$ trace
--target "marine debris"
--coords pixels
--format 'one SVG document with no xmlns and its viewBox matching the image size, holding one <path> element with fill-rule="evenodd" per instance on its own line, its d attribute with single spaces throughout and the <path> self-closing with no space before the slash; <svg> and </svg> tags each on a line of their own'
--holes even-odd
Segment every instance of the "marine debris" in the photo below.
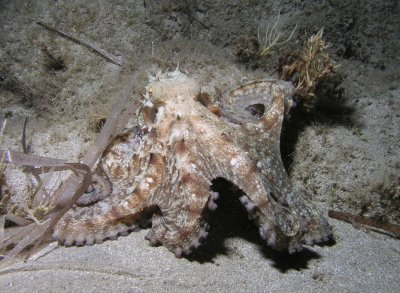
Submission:
<svg viewBox="0 0 400 293">
<path fill-rule="evenodd" d="M 104 58 L 108 61 L 113 63 L 119 66 L 123 66 L 125 62 L 123 58 L 121 57 L 115 56 L 113 55 L 101 48 L 91 42 L 84 40 L 73 35 L 69 33 L 65 32 L 53 27 L 46 24 L 38 20 L 37 24 L 45 28 L 46 29 L 56 33 L 66 38 L 71 40 L 76 43 L 84 46 L 92 50 Z"/>
<path fill-rule="evenodd" d="M 384 223 L 376 219 L 369 217 L 361 216 L 339 211 L 329 210 L 328 215 L 329 217 L 349 223 L 355 225 L 361 225 L 366 228 L 370 230 L 388 235 L 395 238 L 400 238 L 400 225 L 393 224 L 389 223 Z"/>
</svg>

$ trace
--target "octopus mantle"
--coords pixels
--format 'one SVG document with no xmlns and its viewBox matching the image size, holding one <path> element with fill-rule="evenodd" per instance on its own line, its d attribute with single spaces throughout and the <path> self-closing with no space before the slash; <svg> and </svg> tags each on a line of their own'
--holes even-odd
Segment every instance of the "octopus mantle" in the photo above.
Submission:
<svg viewBox="0 0 400 293">
<path fill-rule="evenodd" d="M 126 234 L 151 222 L 151 228 L 146 238 L 153 245 L 163 245 L 180 257 L 187 255 L 200 246 L 207 235 L 209 226 L 206 221 L 206 215 L 217 208 L 215 201 L 219 194 L 210 189 L 212 179 L 225 178 L 243 192 L 240 200 L 259 229 L 260 236 L 270 246 L 279 250 L 287 249 L 290 253 L 300 251 L 303 245 L 309 245 L 328 240 L 331 236 L 331 230 L 327 221 L 304 192 L 295 188 L 290 181 L 282 163 L 279 144 L 283 118 L 292 105 L 291 96 L 294 90 L 290 83 L 278 80 L 263 80 L 246 84 L 224 96 L 219 107 L 214 106 L 206 96 L 200 93 L 200 85 L 177 70 L 154 78 L 147 87 L 147 100 L 142 112 L 144 124 L 127 131 L 114 140 L 103 155 L 98 167 L 99 178 L 93 183 L 94 189 L 83 195 L 74 207 L 66 213 L 54 229 L 53 237 L 65 245 L 91 245 Z"/>
</svg>

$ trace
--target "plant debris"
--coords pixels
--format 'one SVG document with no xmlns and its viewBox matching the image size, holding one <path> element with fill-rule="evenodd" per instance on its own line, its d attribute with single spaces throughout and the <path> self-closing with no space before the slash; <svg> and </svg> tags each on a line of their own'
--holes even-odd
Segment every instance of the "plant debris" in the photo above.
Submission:
<svg viewBox="0 0 400 293">
<path fill-rule="evenodd" d="M 88 188 L 92 182 L 92 171 L 98 159 L 108 145 L 126 123 L 129 116 L 123 114 L 127 111 L 131 112 L 139 105 L 136 101 L 124 112 L 127 98 L 133 91 L 135 76 L 121 96 L 113 105 L 112 110 L 105 123 L 96 141 L 88 150 L 80 163 L 69 163 L 63 160 L 49 158 L 7 150 L 0 150 L 1 165 L 12 164 L 18 166 L 27 166 L 29 173 L 33 174 L 38 180 L 38 186 L 34 192 L 31 206 L 27 208 L 27 216 L 23 217 L 9 213 L 0 215 L 0 251 L 3 255 L 2 263 L 15 256 L 28 247 L 34 248 L 28 252 L 33 252 L 37 246 L 49 239 L 52 230 L 59 220 L 72 206 Z M 54 172 L 67 171 L 73 172 L 57 189 L 52 191 L 48 187 L 51 178 Z M 6 227 L 6 222 L 12 222 L 15 227 Z M 40 174 L 45 174 L 44 178 L 39 177 Z"/>
<path fill-rule="evenodd" d="M 331 210 L 329 210 L 328 215 L 329 217 L 343 221 L 354 225 L 356 224 L 360 225 L 367 226 L 368 229 L 381 233 L 400 239 L 400 225 L 397 225 L 389 223 L 384 223 L 376 219 L 368 217 L 355 215 L 349 213 Z"/>
<path fill-rule="evenodd" d="M 124 64 L 124 60 L 120 57 L 115 56 L 111 54 L 92 43 L 74 36 L 72 34 L 64 32 L 60 30 L 50 26 L 38 20 L 37 24 L 49 30 L 57 33 L 64 37 L 73 41 L 78 44 L 82 45 L 92 50 L 104 58 L 108 61 L 113 63 L 119 66 L 123 66 Z"/>
<path fill-rule="evenodd" d="M 50 70 L 59 71 L 64 70 L 66 67 L 65 63 L 61 56 L 55 57 L 53 53 L 51 53 L 48 47 L 43 43 L 41 45 L 41 49 L 45 55 L 47 60 L 46 59 L 45 67 Z"/>
<path fill-rule="evenodd" d="M 310 110 L 315 103 L 315 93 L 316 87 L 321 80 L 331 74 L 336 67 L 337 67 L 326 50 L 332 45 L 326 42 L 322 39 L 323 31 L 322 27 L 318 32 L 310 37 L 305 44 L 303 50 L 291 52 L 280 61 L 279 71 L 280 79 L 293 82 L 296 87 L 296 92 L 295 97 L 297 102 L 301 102 L 306 110 Z"/>
</svg>

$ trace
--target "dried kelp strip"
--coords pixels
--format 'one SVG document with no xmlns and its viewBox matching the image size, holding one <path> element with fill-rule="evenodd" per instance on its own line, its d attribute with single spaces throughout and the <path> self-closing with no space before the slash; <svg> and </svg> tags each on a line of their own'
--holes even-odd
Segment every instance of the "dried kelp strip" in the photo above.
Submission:
<svg viewBox="0 0 400 293">
<path fill-rule="evenodd" d="M 97 160 L 111 141 L 118 133 L 118 126 L 124 124 L 124 125 L 128 122 L 121 120 L 121 117 L 127 118 L 123 114 L 126 104 L 127 98 L 132 94 L 134 86 L 134 82 L 136 79 L 136 75 L 135 73 L 129 84 L 122 94 L 115 102 L 112 107 L 111 111 L 94 144 L 90 146 L 86 154 L 82 160 L 82 163 L 87 165 L 92 168 Z M 133 105 L 137 105 L 136 101 Z"/>
<path fill-rule="evenodd" d="M 34 177 L 38 180 L 38 186 L 34 194 L 31 206 L 32 208 L 38 207 L 47 203 L 50 201 L 51 196 L 45 187 L 49 186 L 49 185 L 54 174 L 54 168 L 51 168 L 48 173 L 47 172 L 41 180 L 38 174 Z"/>
<path fill-rule="evenodd" d="M 126 126 L 128 122 L 131 117 L 135 117 L 139 120 L 139 115 L 137 115 L 137 111 L 143 107 L 143 96 L 140 97 L 142 98 L 138 98 L 133 101 L 133 102 L 128 104 L 126 108 L 120 117 L 119 116 L 118 124 L 116 127 L 116 133 L 121 133 Z M 136 124 L 140 124 L 138 120 Z"/>
<path fill-rule="evenodd" d="M 66 272 L 70 271 L 75 272 L 93 273 L 103 275 L 128 278 L 136 279 L 140 279 L 144 278 L 144 274 L 139 274 L 125 267 L 121 266 L 117 266 L 109 265 L 105 266 L 101 263 L 94 263 L 92 260 L 90 263 L 80 262 L 67 261 L 63 260 L 63 261 L 54 262 L 50 262 L 46 261 L 45 263 L 37 262 L 23 262 L 16 264 L 12 267 L 0 270 L 0 275 L 5 275 L 14 274 L 18 272 L 58 271 Z"/>
<path fill-rule="evenodd" d="M 4 217 L 4 219 L 8 219 L 7 220 L 12 222 L 18 225 L 19 226 L 24 226 L 29 225 L 32 221 L 20 216 L 12 214 L 1 215 L 0 217 Z"/>
<path fill-rule="evenodd" d="M 52 222 L 52 219 L 46 212 L 42 221 L 36 219 L 32 212 L 30 224 L 18 222 L 26 225 L 10 229 L 4 229 L 4 224 L 2 228 L 4 230 L 3 237 L 5 238 L 0 238 L 0 249 L 5 250 L 11 245 L 15 245 L 11 251 L 7 254 L 6 258 L 10 258 L 15 256 L 28 246 L 40 239 L 50 226 Z M 81 195 L 92 182 L 90 168 L 84 164 L 78 163 L 71 164 L 65 163 L 61 165 L 53 167 L 62 170 L 70 170 L 74 173 L 71 175 L 79 179 L 78 190 Z M 48 208 L 49 213 L 58 208 L 56 199 L 58 197 L 54 197 L 63 185 L 63 183 L 55 192 L 53 195 L 44 197 L 40 200 L 35 197 L 34 200 L 35 204 L 39 203 L 43 206 Z M 27 166 L 37 165 L 39 163 L 32 163 L 30 156 L 22 153 L 14 152 L 18 154 L 14 157 L 20 157 L 17 155 L 23 155 L 24 159 L 29 158 Z M 21 160 L 14 160 L 12 159 L 8 162 L 15 164 L 17 161 L 19 166 L 24 166 Z M 52 160 L 47 160 L 52 165 L 56 159 Z M 10 220 L 9 214 L 5 216 Z M 34 206 L 34 208 L 38 208 L 40 206 Z"/>
<path fill-rule="evenodd" d="M 25 229 L 21 229 L 21 231 L 24 235 L 19 239 L 21 239 L 13 249 L 7 254 L 7 258 L 11 258 L 14 257 L 27 247 L 33 243 L 37 240 L 41 238 L 43 234 L 46 230 L 48 226 L 50 220 L 46 220 L 46 221 L 39 223 L 33 223 L 27 226 L 23 227 Z"/>
<path fill-rule="evenodd" d="M 60 166 L 68 162 L 65 160 L 51 158 L 33 155 L 27 154 L 20 152 L 9 150 L 0 150 L 0 157 L 4 156 L 4 163 L 12 164 L 20 166 L 30 166 L 34 167 L 36 166 L 51 167 L 55 167 Z"/>
<path fill-rule="evenodd" d="M 122 57 L 118 57 L 111 54 L 90 42 L 87 41 L 74 36 L 72 34 L 64 32 L 48 25 L 38 20 L 37 24 L 49 30 L 57 33 L 64 37 L 73 41 L 74 42 L 87 47 L 88 48 L 94 51 L 104 58 L 108 61 L 120 66 L 123 66 L 124 64 Z"/>
<path fill-rule="evenodd" d="M 0 207 L 3 203 L 3 199 L 4 201 L 3 194 L 3 186 L 5 186 L 5 170 L 7 165 L 5 162 L 5 153 L 3 152 L 4 153 L 0 153 L 0 201 L 1 199 Z M 0 145 L 2 142 L 4 129 L 5 129 L 7 121 L 6 119 L 2 120 L 0 117 L 1 126 L 0 124 Z M 1 213 L 1 208 L 0 211 Z"/>
<path fill-rule="evenodd" d="M 10 245 L 15 245 L 13 249 L 5 256 L 5 260 L 13 257 L 29 246 L 34 245 L 33 250 L 44 241 L 48 239 L 54 227 L 60 219 L 73 205 L 86 190 L 92 182 L 91 171 L 101 155 L 112 140 L 117 134 L 118 126 L 127 121 L 121 121 L 121 117 L 128 119 L 127 115 L 122 115 L 126 104 L 126 101 L 133 91 L 135 75 L 132 80 L 121 96 L 115 101 L 110 114 L 105 123 L 95 143 L 89 147 L 81 163 L 68 163 L 64 160 L 53 159 L 11 151 L 1 151 L 0 156 L 4 155 L 6 163 L 10 163 L 22 166 L 37 167 L 29 171 L 34 170 L 39 173 L 44 173 L 48 172 L 69 170 L 73 172 L 50 196 L 46 198 L 47 204 L 50 208 L 41 221 L 34 218 L 28 223 L 22 223 L 24 226 L 11 229 L 4 229 L 4 224 L 1 228 L 0 232 L 4 238 L 0 240 L 0 249 L 4 250 Z M 8 214 L 6 219 L 12 220 Z M 41 202 L 39 198 L 35 202 Z"/>
<path fill-rule="evenodd" d="M 27 117 L 24 121 L 22 136 L 21 141 L 22 146 L 23 150 L 24 153 L 27 154 L 29 153 L 29 149 L 26 143 L 26 131 L 28 122 L 28 118 Z"/>
<path fill-rule="evenodd" d="M 389 223 L 383 223 L 378 220 L 373 218 L 355 215 L 349 213 L 337 211 L 329 210 L 328 215 L 329 217 L 353 224 L 357 224 L 366 226 L 372 230 L 382 233 L 387 234 L 395 238 L 400 238 L 400 225 L 397 225 Z"/>
<path fill-rule="evenodd" d="M 117 134 L 117 128 L 120 124 L 120 117 L 121 117 L 126 104 L 127 99 L 133 91 L 136 75 L 134 75 L 128 86 L 120 97 L 116 100 L 108 117 L 95 143 L 91 145 L 82 160 L 82 163 L 92 169 L 99 158 L 108 145 Z M 91 182 L 79 182 L 79 178 L 73 175 L 71 175 L 63 185 L 55 192 L 54 197 L 55 199 L 54 204 L 58 207 L 49 216 L 51 219 L 49 226 L 37 243 L 39 243 L 45 240 L 51 233 L 53 228 L 61 218 L 73 205 L 87 188 Z"/>
<path fill-rule="evenodd" d="M 5 225 L 5 216 L 0 216 L 0 243 L 4 243 L 3 242 L 5 238 L 5 233 L 4 229 Z"/>
</svg>

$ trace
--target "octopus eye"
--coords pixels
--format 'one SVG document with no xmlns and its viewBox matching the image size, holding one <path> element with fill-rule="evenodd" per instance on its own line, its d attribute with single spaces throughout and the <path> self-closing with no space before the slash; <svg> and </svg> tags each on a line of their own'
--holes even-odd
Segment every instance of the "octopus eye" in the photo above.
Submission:
<svg viewBox="0 0 400 293">
<path fill-rule="evenodd" d="M 245 108 L 246 111 L 250 112 L 251 115 L 257 118 L 260 118 L 265 112 L 265 108 L 264 104 L 261 104 L 260 103 L 256 104 L 250 105 Z"/>
</svg>

